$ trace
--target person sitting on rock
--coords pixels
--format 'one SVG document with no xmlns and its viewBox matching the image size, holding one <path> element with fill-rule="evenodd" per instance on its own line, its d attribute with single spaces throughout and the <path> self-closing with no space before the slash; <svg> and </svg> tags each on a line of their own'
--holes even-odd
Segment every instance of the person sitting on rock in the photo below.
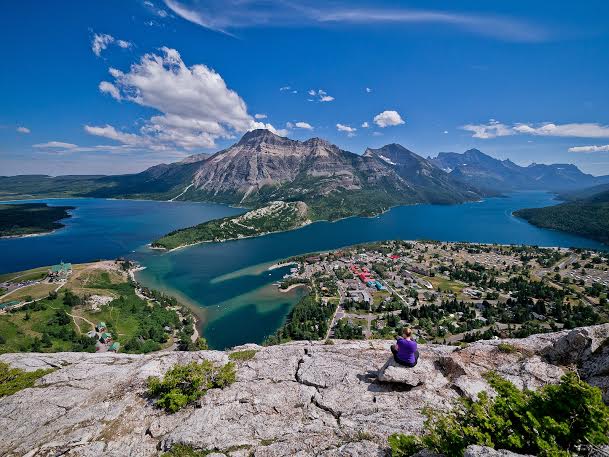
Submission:
<svg viewBox="0 0 609 457">
<path fill-rule="evenodd" d="M 391 346 L 391 351 L 396 362 L 401 365 L 412 368 L 417 364 L 419 356 L 419 352 L 417 348 L 417 343 L 412 338 L 412 328 L 406 327 L 403 330 L 403 337 L 398 337 L 396 343 Z"/>
</svg>

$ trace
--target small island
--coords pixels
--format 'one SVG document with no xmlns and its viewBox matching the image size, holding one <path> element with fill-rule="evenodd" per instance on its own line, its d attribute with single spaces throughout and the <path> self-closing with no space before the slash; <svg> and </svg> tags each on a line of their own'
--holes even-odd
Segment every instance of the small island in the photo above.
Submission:
<svg viewBox="0 0 609 457">
<path fill-rule="evenodd" d="M 0 204 L 0 237 L 14 237 L 48 233 L 64 227 L 60 220 L 71 217 L 68 211 L 75 209 L 73 206 L 50 206 L 45 203 L 24 203 L 22 204 Z"/>
<path fill-rule="evenodd" d="M 249 211 L 244 214 L 210 221 L 191 227 L 174 231 L 153 242 L 151 247 L 169 250 L 204 242 L 218 242 L 251 237 L 264 235 L 270 233 L 291 230 L 310 223 L 308 216 L 308 206 L 303 202 L 289 202 L 275 201 L 265 206 Z"/>
</svg>

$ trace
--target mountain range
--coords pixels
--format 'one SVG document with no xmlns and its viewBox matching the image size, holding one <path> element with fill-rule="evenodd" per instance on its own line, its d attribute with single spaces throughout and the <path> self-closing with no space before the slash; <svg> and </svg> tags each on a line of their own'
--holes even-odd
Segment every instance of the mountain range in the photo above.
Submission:
<svg viewBox="0 0 609 457">
<path fill-rule="evenodd" d="M 562 192 L 585 188 L 609 182 L 609 176 L 603 176 L 597 177 L 584 173 L 573 164 L 557 164 L 547 165 L 534 163 L 526 167 L 520 166 L 509 160 L 499 160 L 487 155 L 476 149 L 470 149 L 461 154 L 452 152 L 440 152 L 436 158 L 427 158 L 435 165 L 446 172 L 456 180 L 493 192 L 498 191 L 503 192 L 517 190 L 545 190 L 557 192 Z"/>
<path fill-rule="evenodd" d="M 0 198 L 38 198 L 63 196 L 210 201 L 256 208 L 272 201 L 304 201 L 308 206 L 311 219 L 336 219 L 347 216 L 377 214 L 395 205 L 419 203 L 451 204 L 474 200 L 512 190 L 536 189 L 560 192 L 571 191 L 609 182 L 609 177 L 596 177 L 583 173 L 574 165 L 533 165 L 521 167 L 508 160 L 501 161 L 472 148 L 463 154 L 442 152 L 435 158 L 424 158 L 398 144 L 390 144 L 378 149 L 369 148 L 361 155 L 344 150 L 320 138 L 298 141 L 278 136 L 267 130 L 254 130 L 247 133 L 235 144 L 212 155 L 198 154 L 175 163 L 157 165 L 137 174 L 113 176 L 22 176 L 0 177 Z"/>
</svg>

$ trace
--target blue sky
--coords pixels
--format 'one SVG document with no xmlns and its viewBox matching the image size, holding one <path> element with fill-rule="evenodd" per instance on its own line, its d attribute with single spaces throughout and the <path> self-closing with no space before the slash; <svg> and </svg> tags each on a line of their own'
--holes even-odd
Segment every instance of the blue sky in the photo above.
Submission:
<svg viewBox="0 0 609 457">
<path fill-rule="evenodd" d="M 510 158 L 518 163 L 574 163 L 588 173 L 609 175 L 609 1 L 502 1 L 204 0 L 43 1 L 4 1 L 0 18 L 0 37 L 4 43 L 0 77 L 0 175 L 31 173 L 60 174 L 126 173 L 200 152 L 214 152 L 235 142 L 248 128 L 267 127 L 297 140 L 319 135 L 356 154 L 395 141 L 424 156 L 476 147 L 498 158 Z"/>
</svg>

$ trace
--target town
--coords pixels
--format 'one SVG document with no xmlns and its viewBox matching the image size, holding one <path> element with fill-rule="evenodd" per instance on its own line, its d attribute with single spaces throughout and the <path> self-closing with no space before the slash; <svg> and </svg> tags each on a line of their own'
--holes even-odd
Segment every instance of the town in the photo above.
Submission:
<svg viewBox="0 0 609 457">
<path fill-rule="evenodd" d="M 294 266 L 281 283 L 280 289 L 307 285 L 311 291 L 302 304 L 297 305 L 283 328 L 269 340 L 299 339 L 304 335 L 329 339 L 394 338 L 405 325 L 412 326 L 421 342 L 458 343 L 502 337 L 524 337 L 531 334 L 600 323 L 608 321 L 607 293 L 609 289 L 608 253 L 578 249 L 548 248 L 421 241 L 390 241 L 351 247 L 336 251 L 292 258 Z M 299 305 L 311 307 L 314 302 L 322 310 L 316 318 L 311 319 L 298 311 Z"/>
</svg>

